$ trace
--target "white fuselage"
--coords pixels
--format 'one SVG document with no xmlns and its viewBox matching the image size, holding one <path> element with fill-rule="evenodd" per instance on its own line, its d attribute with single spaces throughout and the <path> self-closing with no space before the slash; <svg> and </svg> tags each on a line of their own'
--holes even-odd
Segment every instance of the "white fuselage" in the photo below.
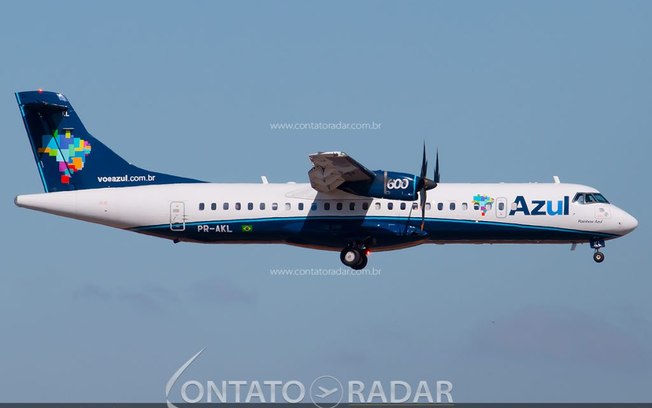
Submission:
<svg viewBox="0 0 652 408">
<path fill-rule="evenodd" d="M 425 243 L 497 243 L 501 242 L 526 243 L 566 243 L 587 242 L 593 239 L 609 239 L 624 235 L 636 227 L 637 222 L 631 215 L 609 203 L 580 204 L 572 201 L 577 192 L 598 193 L 595 189 L 586 186 L 560 183 L 486 184 L 442 184 L 427 193 L 424 228 L 425 234 L 420 233 L 421 211 L 416 202 L 368 198 L 341 192 L 321 194 L 307 184 L 234 184 L 201 183 L 197 184 L 177 184 L 95 189 L 17 196 L 16 205 L 62 216 L 182 241 L 214 243 L 231 242 L 286 243 L 324 249 L 338 249 L 348 241 L 380 236 L 375 246 L 377 250 L 393 249 Z M 486 198 L 481 204 L 473 200 L 477 195 Z"/>
</svg>

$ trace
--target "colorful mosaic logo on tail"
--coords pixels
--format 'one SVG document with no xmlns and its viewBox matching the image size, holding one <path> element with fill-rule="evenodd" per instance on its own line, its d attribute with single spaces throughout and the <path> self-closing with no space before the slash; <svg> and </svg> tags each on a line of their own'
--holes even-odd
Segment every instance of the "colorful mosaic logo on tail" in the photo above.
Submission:
<svg viewBox="0 0 652 408">
<path fill-rule="evenodd" d="M 488 210 L 494 202 L 494 198 L 484 195 L 478 195 L 473 196 L 472 202 L 474 206 L 474 209 L 480 209 L 482 216 L 485 216 Z"/>
<path fill-rule="evenodd" d="M 90 155 L 91 149 L 91 145 L 86 141 L 80 138 L 74 137 L 70 129 L 64 129 L 64 134 L 60 135 L 57 129 L 53 135 L 42 135 L 42 147 L 38 148 L 38 153 L 44 154 L 50 157 L 56 158 L 61 176 L 61 184 L 70 184 L 70 176 L 76 172 L 80 171 L 84 168 L 86 156 Z"/>
</svg>

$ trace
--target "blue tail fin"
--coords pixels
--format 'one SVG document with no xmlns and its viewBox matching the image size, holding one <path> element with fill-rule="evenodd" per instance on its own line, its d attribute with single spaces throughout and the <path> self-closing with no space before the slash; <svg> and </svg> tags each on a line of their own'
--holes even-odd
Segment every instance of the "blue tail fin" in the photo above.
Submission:
<svg viewBox="0 0 652 408">
<path fill-rule="evenodd" d="M 16 96 L 43 184 L 46 192 L 159 184 L 188 183 L 197 183 L 202 181 L 148 171 L 130 164 L 93 136 L 87 131 L 66 97 L 59 93 L 40 91 L 17 92 Z"/>
</svg>

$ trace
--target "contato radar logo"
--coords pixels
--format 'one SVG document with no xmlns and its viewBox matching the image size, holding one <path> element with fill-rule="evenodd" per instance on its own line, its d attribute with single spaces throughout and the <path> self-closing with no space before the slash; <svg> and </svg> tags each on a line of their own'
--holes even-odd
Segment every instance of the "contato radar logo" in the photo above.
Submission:
<svg viewBox="0 0 652 408">
<path fill-rule="evenodd" d="M 204 348 L 190 358 L 170 377 L 165 387 L 165 395 L 168 408 L 179 408 L 170 400 L 180 400 L 183 404 L 208 403 L 281 403 L 294 404 L 311 402 L 318 408 L 335 408 L 341 403 L 406 403 L 410 404 L 442 402 L 453 403 L 452 395 L 453 385 L 451 381 L 443 380 L 422 379 L 417 381 L 393 380 L 354 380 L 342 381 L 331 375 L 323 375 L 316 378 L 309 385 L 299 380 L 258 380 L 254 379 L 242 380 L 219 380 L 191 378 L 185 381 L 179 381 L 181 376 L 185 376 L 191 364 L 204 352 Z"/>
</svg>

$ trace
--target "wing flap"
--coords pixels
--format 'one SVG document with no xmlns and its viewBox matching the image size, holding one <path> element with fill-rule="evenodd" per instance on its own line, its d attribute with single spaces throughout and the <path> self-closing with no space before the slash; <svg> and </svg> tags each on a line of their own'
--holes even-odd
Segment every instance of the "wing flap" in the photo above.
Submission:
<svg viewBox="0 0 652 408">
<path fill-rule="evenodd" d="M 320 152 L 308 156 L 314 165 L 308 173 L 311 185 L 315 190 L 322 192 L 331 192 L 338 188 L 342 183 L 349 182 L 371 181 L 376 177 L 374 173 L 343 152 Z"/>
</svg>

